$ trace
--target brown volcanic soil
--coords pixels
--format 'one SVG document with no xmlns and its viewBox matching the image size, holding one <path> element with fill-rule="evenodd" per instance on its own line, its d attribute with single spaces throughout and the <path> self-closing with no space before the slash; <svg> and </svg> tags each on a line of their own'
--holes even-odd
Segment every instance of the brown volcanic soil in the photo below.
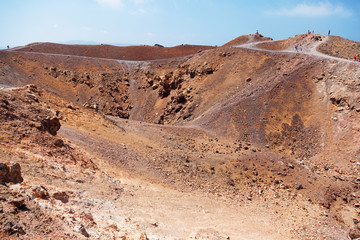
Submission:
<svg viewBox="0 0 360 240">
<path fill-rule="evenodd" d="M 360 54 L 360 43 L 358 42 L 353 41 L 337 36 L 329 36 L 329 40 L 325 43 L 319 46 L 318 50 L 323 53 L 332 56 L 346 59 L 353 60 L 354 55 L 356 54 Z"/>
<path fill-rule="evenodd" d="M 68 238 L 80 238 L 87 234 L 80 230 L 85 228 L 91 238 L 140 239 L 146 235 L 150 239 L 222 239 L 348 239 L 348 232 L 353 239 L 359 230 L 358 222 L 359 210 L 359 117 L 360 107 L 358 82 L 360 78 L 359 64 L 288 52 L 267 52 L 233 47 L 212 49 L 194 55 L 167 60 L 133 62 L 19 51 L 0 51 L 0 84 L 18 86 L 33 83 L 37 86 L 0 91 L 1 111 L 1 162 L 19 162 L 23 170 L 24 182 L 0 190 L 5 194 L 23 197 L 29 211 L 11 208 L 11 200 L 1 200 L 3 234 L 22 237 L 44 236 L 55 232 Z M 41 130 L 38 123 L 47 116 L 58 117 L 62 125 L 57 135 L 53 136 Z M 40 185 L 47 189 L 49 199 L 39 199 L 33 196 L 33 189 Z M 306 47 L 315 47 L 318 41 L 296 36 L 290 43 L 306 42 Z M 55 199 L 57 193 L 67 193 L 70 201 L 64 202 Z M 50 218 L 54 221 L 39 230 L 35 224 Z M 25 233 L 13 226 L 6 232 L 7 222 L 18 223 Z M 28 224 L 29 219 L 36 219 L 33 224 Z"/>
<path fill-rule="evenodd" d="M 195 54 L 200 51 L 215 48 L 210 46 L 190 45 L 181 45 L 173 47 L 141 46 L 136 46 L 120 47 L 109 45 L 69 45 L 50 43 L 38 43 L 34 44 L 31 44 L 25 47 L 19 48 L 15 51 L 24 51 L 31 52 L 48 53 L 90 57 L 110 59 L 140 61 L 160 59 L 173 58 Z"/>
<path fill-rule="evenodd" d="M 298 47 L 298 52 L 301 52 L 300 48 L 303 48 L 303 51 L 308 51 L 312 48 L 317 47 L 316 43 L 321 44 L 324 40 L 327 41 L 328 36 L 321 35 L 317 34 L 304 34 L 300 35 L 297 35 L 291 38 L 275 41 L 267 41 L 262 43 L 256 44 L 256 47 L 260 49 L 275 51 L 282 51 L 287 50 L 294 51 L 296 46 Z"/>
</svg>

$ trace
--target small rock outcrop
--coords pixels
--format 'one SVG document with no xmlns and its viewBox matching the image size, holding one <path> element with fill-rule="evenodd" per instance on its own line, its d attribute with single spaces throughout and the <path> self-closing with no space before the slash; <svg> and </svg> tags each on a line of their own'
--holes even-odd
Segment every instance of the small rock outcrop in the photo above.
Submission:
<svg viewBox="0 0 360 240">
<path fill-rule="evenodd" d="M 49 200 L 49 195 L 47 189 L 46 189 L 42 186 L 37 186 L 32 189 L 32 193 L 33 197 L 47 200 L 48 198 Z"/>
<path fill-rule="evenodd" d="M 19 164 L 17 163 L 10 163 L 9 166 L 3 163 L 0 163 L 0 183 L 7 183 L 11 182 L 12 183 L 19 183 L 23 181 L 23 179 L 21 175 L 21 168 Z"/>
<path fill-rule="evenodd" d="M 56 192 L 51 196 L 54 198 L 61 201 L 61 202 L 66 203 L 69 201 L 69 197 L 67 193 L 65 192 Z"/>
<path fill-rule="evenodd" d="M 52 135 L 54 136 L 56 135 L 58 130 L 60 129 L 61 125 L 59 119 L 56 117 L 46 117 L 45 119 L 41 120 L 41 127 L 40 125 L 39 130 L 43 131 L 47 131 L 48 132 Z"/>
</svg>

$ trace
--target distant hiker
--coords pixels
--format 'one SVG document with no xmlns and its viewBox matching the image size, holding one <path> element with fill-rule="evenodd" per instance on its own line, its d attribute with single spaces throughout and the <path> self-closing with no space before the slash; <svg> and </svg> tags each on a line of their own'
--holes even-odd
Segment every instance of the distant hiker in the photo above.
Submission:
<svg viewBox="0 0 360 240">
<path fill-rule="evenodd" d="M 330 35 L 330 29 L 328 32 L 328 35 Z"/>
<path fill-rule="evenodd" d="M 8 50 L 10 48 L 8 44 L 7 47 Z"/>
<path fill-rule="evenodd" d="M 31 46 L 30 51 L 31 53 L 33 50 Z"/>
<path fill-rule="evenodd" d="M 357 59 L 357 54 L 355 54 L 354 57 L 354 61 L 358 60 Z"/>
<path fill-rule="evenodd" d="M 298 51 L 298 46 L 296 44 L 295 49 L 295 51 L 299 52 Z"/>
</svg>

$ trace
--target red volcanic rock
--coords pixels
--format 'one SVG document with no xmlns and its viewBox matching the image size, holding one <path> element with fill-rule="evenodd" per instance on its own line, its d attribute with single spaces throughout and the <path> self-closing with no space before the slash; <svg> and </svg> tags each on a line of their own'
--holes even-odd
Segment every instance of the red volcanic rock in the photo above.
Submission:
<svg viewBox="0 0 360 240">
<path fill-rule="evenodd" d="M 52 117 L 47 117 L 41 121 L 41 125 L 40 130 L 49 132 L 52 135 L 56 135 L 57 131 L 60 129 L 61 125 L 59 119 L 56 117 L 50 118 Z"/>
<path fill-rule="evenodd" d="M 17 163 L 10 163 L 10 166 L 5 165 L 7 164 L 0 163 L 0 183 L 5 183 L 10 182 L 15 183 L 19 183 L 23 181 L 23 179 L 21 175 L 21 168 L 19 164 Z"/>
</svg>

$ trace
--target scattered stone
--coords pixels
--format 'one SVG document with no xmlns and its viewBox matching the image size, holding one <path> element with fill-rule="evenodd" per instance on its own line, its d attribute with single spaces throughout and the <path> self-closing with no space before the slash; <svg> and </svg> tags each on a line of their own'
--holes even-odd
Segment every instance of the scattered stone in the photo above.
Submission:
<svg viewBox="0 0 360 240">
<path fill-rule="evenodd" d="M 84 236 L 87 238 L 91 237 L 90 236 L 83 225 L 81 223 L 80 229 L 79 227 L 79 232 Z"/>
<path fill-rule="evenodd" d="M 24 198 L 16 198 L 14 199 L 9 201 L 10 205 L 11 204 L 19 209 L 24 208 L 25 204 L 25 202 Z"/>
<path fill-rule="evenodd" d="M 69 201 L 69 197 L 67 193 L 62 191 L 63 192 L 56 192 L 51 196 L 54 198 L 61 201 L 61 202 L 66 203 Z"/>
<path fill-rule="evenodd" d="M 217 231 L 213 229 L 202 229 L 195 234 L 191 234 L 189 238 L 187 239 L 201 239 L 206 240 L 204 239 L 221 240 L 227 240 L 231 237 L 223 236 Z"/>
<path fill-rule="evenodd" d="M 146 234 L 147 233 L 137 233 L 132 236 L 133 238 L 131 239 L 138 240 L 148 240 L 148 238 Z"/>
<path fill-rule="evenodd" d="M 7 223 L 3 225 L 4 232 L 5 234 L 10 236 L 11 235 L 18 234 L 16 235 L 21 235 L 25 234 L 25 232 L 22 227 L 18 224 L 14 224 L 14 223 L 10 221 L 8 222 Z"/>
<path fill-rule="evenodd" d="M 56 139 L 54 145 L 57 147 L 63 147 L 64 145 L 64 143 L 62 139 Z"/>
<path fill-rule="evenodd" d="M 252 79 L 251 78 L 247 78 L 246 81 L 246 82 L 250 82 Z"/>
<path fill-rule="evenodd" d="M 49 199 L 49 195 L 46 189 L 42 186 L 36 186 L 38 187 L 34 187 L 32 191 L 33 192 L 32 195 L 36 198 L 45 199 L 45 200 Z"/>
<path fill-rule="evenodd" d="M 350 239 L 359 239 L 360 237 L 360 229 L 358 225 L 354 226 L 354 227 L 350 229 L 349 234 Z"/>
<path fill-rule="evenodd" d="M 304 188 L 303 187 L 301 184 L 297 184 L 296 186 L 296 190 L 300 190 Z"/>
<path fill-rule="evenodd" d="M 159 225 L 159 224 L 156 220 L 152 219 L 151 221 L 150 219 L 150 225 L 155 226 L 153 227 L 158 227 Z"/>
<path fill-rule="evenodd" d="M 76 109 L 72 104 L 68 104 L 67 107 L 68 108 L 72 110 L 76 110 Z M 84 105 L 85 105 L 85 104 L 84 103 Z"/>
</svg>

